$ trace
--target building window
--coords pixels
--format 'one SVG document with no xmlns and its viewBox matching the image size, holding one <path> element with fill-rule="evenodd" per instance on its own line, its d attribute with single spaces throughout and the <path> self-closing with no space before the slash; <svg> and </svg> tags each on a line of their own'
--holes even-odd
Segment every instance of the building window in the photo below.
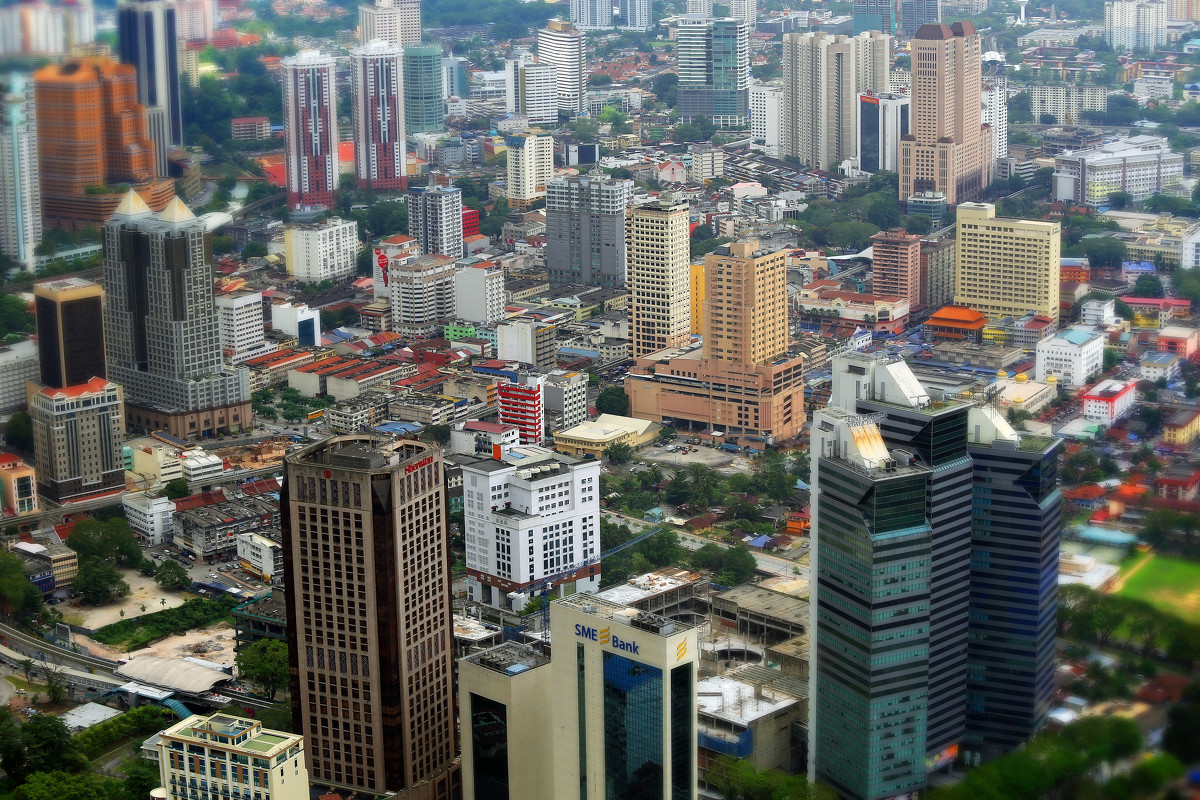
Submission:
<svg viewBox="0 0 1200 800">
<path fill-rule="evenodd" d="M 607 786 L 606 800 L 623 800 L 628 797 L 661 795 L 663 776 L 663 683 L 661 670 L 615 653 L 604 652 L 603 657 L 604 683 L 604 731 Z"/>
<path fill-rule="evenodd" d="M 474 755 L 474 779 L 477 796 L 500 800 L 510 800 L 509 771 L 507 747 L 507 710 L 505 705 L 471 692 L 471 732 Z"/>
</svg>

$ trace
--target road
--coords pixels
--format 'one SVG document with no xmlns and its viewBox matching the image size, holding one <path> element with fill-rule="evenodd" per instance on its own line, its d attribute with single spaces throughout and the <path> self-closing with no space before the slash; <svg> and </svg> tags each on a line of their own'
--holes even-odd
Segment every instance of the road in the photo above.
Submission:
<svg viewBox="0 0 1200 800">
<path fill-rule="evenodd" d="M 764 553 L 751 551 L 759 570 L 788 578 L 809 580 L 809 569 L 807 565 Z M 713 544 L 726 549 L 732 545 L 704 537 L 676 530 L 676 533 L 682 545 L 691 550 L 697 550 L 707 544 Z M 605 510 L 601 512 L 612 522 L 629 526 L 638 529 L 655 526 L 653 524 L 637 518 Z"/>
</svg>

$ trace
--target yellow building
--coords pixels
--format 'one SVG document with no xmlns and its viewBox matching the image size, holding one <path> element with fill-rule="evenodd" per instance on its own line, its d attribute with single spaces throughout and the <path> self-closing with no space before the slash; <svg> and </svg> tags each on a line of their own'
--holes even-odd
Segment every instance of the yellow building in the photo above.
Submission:
<svg viewBox="0 0 1200 800">
<path fill-rule="evenodd" d="M 1190 447 L 1200 432 L 1200 411 L 1186 409 L 1178 411 L 1167 420 L 1163 422 L 1162 431 L 1164 443 L 1177 447 Z"/>
<path fill-rule="evenodd" d="M 166 800 L 184 800 L 192 797 L 198 782 L 215 795 L 248 798 L 253 794 L 273 800 L 309 800 L 309 784 L 302 736 L 263 728 L 261 722 L 219 713 L 207 717 L 195 715 L 179 721 L 162 732 L 158 747 L 162 798 Z"/>
<path fill-rule="evenodd" d="M 689 288 L 690 278 L 689 231 L 689 203 L 665 192 L 658 201 L 630 208 L 627 224 L 627 268 L 629 293 L 631 354 L 635 358 L 668 348 L 685 346 L 691 339 Z"/>
<path fill-rule="evenodd" d="M 554 434 L 554 449 L 561 453 L 578 456 L 589 456 L 599 458 L 605 448 L 617 443 L 627 444 L 635 448 L 650 442 L 656 437 L 662 425 L 645 420 L 610 414 L 601 414 L 594 420 L 585 422 Z"/>
<path fill-rule="evenodd" d="M 39 512 L 36 471 L 17 456 L 10 454 L 0 454 L 0 494 L 4 512 L 19 516 Z"/>
<path fill-rule="evenodd" d="M 690 285 L 691 333 L 696 334 L 702 333 L 703 309 L 705 298 L 705 265 L 702 261 L 690 264 Z"/>
<path fill-rule="evenodd" d="M 962 203 L 957 208 L 957 242 L 958 264 L 954 304 L 977 310 L 993 320 L 1007 316 L 1018 318 L 1030 311 L 1053 320 L 1059 320 L 1061 227 L 1059 223 L 995 217 L 995 205 L 983 203 Z"/>
</svg>

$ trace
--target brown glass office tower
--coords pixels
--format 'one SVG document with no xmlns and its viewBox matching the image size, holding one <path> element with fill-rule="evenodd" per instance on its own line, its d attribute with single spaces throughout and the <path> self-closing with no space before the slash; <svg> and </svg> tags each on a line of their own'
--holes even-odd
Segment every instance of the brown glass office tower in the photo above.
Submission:
<svg viewBox="0 0 1200 800">
<path fill-rule="evenodd" d="M 70 277 L 36 284 L 34 288 L 41 384 L 56 389 L 85 383 L 95 377 L 106 378 L 103 321 L 103 291 L 101 285 L 79 278 Z"/>
<path fill-rule="evenodd" d="M 338 437 L 309 447 L 287 458 L 282 502 L 293 713 L 297 731 L 306 736 L 311 781 L 375 795 L 393 792 L 399 800 L 448 800 L 461 796 L 454 721 L 451 592 L 444 512 L 444 485 L 440 450 L 420 443 L 359 435 Z"/>
</svg>

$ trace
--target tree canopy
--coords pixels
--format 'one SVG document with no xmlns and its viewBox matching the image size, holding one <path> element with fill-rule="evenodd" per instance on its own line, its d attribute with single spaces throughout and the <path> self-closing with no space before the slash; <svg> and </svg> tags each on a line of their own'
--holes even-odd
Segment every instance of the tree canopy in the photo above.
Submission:
<svg viewBox="0 0 1200 800">
<path fill-rule="evenodd" d="M 629 399 L 624 389 L 619 386 L 607 386 L 600 391 L 596 402 L 596 407 L 599 413 L 603 414 L 626 415 L 629 409 Z"/>
<path fill-rule="evenodd" d="M 279 690 L 286 686 L 289 678 L 288 648 L 284 642 L 273 639 L 262 639 L 238 651 L 235 660 L 238 676 L 258 686 L 262 692 L 273 700 Z"/>
</svg>

